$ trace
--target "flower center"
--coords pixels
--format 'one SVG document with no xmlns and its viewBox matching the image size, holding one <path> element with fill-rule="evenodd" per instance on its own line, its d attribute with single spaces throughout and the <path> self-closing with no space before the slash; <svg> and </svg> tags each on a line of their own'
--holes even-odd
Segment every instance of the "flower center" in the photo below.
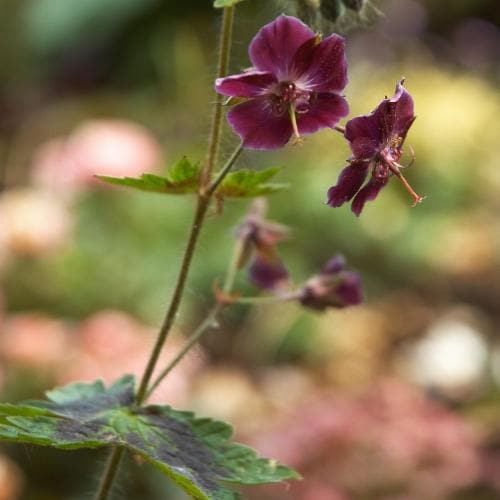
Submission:
<svg viewBox="0 0 500 500">
<path fill-rule="evenodd" d="M 269 95 L 269 98 L 274 114 L 279 115 L 283 114 L 289 110 L 291 104 L 296 113 L 305 113 L 309 110 L 309 106 L 311 97 L 311 92 L 299 88 L 292 82 L 284 81 L 279 83 L 278 83 Z"/>
</svg>

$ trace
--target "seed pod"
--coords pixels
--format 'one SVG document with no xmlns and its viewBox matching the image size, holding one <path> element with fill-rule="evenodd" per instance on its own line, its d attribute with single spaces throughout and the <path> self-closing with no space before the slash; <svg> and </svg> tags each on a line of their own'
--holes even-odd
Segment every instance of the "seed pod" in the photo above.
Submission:
<svg viewBox="0 0 500 500">
<path fill-rule="evenodd" d="M 342 12 L 342 8 L 340 0 L 321 0 L 320 5 L 320 10 L 323 17 L 329 21 L 336 22 Z"/>
<path fill-rule="evenodd" d="M 346 8 L 359 12 L 362 8 L 365 2 L 365 0 L 342 0 L 342 2 Z"/>
</svg>

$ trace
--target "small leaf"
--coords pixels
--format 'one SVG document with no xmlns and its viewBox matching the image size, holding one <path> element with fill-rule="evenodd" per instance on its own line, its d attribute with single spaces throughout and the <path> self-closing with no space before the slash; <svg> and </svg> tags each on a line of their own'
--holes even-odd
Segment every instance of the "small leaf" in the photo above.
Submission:
<svg viewBox="0 0 500 500">
<path fill-rule="evenodd" d="M 288 188 L 288 184 L 280 183 L 271 183 L 267 182 L 279 172 L 281 168 L 273 167 L 258 171 L 246 169 L 242 169 L 228 174 L 217 191 L 217 195 L 221 197 L 256 197 L 270 194 L 281 191 Z"/>
<path fill-rule="evenodd" d="M 213 6 L 216 8 L 220 8 L 231 7 L 244 0 L 214 0 Z"/>
<path fill-rule="evenodd" d="M 138 178 L 130 177 L 121 178 L 102 175 L 95 176 L 105 182 L 111 184 L 129 187 L 145 191 L 170 194 L 184 194 L 193 193 L 197 191 L 199 184 L 201 169 L 198 163 L 194 164 L 190 162 L 187 158 L 183 157 L 169 169 L 167 175 L 164 177 L 153 174 L 144 174 Z"/>
<path fill-rule="evenodd" d="M 21 405 L 0 404 L 0 440 L 51 446 L 62 449 L 97 448 L 112 445 L 123 446 L 153 464 L 167 475 L 196 500 L 234 500 L 240 497 L 226 483 L 250 485 L 281 481 L 300 477 L 296 472 L 273 461 L 257 457 L 254 451 L 246 447 L 228 442 L 232 432 L 231 427 L 225 423 L 205 418 L 196 418 L 193 413 L 177 411 L 168 406 L 149 406 L 133 409 L 134 391 L 134 377 L 125 376 L 107 389 L 101 381 L 90 383 L 77 383 L 48 392 L 46 401 L 31 401 Z"/>
</svg>

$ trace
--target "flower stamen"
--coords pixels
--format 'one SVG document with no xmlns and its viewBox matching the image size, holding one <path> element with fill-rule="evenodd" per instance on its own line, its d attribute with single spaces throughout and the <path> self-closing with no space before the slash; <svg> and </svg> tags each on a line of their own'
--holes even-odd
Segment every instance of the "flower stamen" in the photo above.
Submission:
<svg viewBox="0 0 500 500">
<path fill-rule="evenodd" d="M 303 144 L 303 140 L 299 132 L 297 123 L 295 105 L 291 102 L 288 107 L 289 114 L 295 139 L 294 140 L 294 145 L 301 145 Z"/>
</svg>

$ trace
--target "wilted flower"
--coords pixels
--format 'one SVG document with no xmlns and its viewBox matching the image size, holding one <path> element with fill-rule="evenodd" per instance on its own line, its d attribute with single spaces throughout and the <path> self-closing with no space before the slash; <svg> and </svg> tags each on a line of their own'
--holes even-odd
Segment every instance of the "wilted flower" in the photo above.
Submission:
<svg viewBox="0 0 500 500">
<path fill-rule="evenodd" d="M 287 284 L 288 278 L 288 273 L 275 249 L 276 244 L 287 236 L 288 231 L 285 226 L 265 220 L 266 203 L 264 199 L 257 199 L 251 206 L 249 213 L 237 231 L 237 236 L 241 239 L 243 246 L 242 258 L 240 264 L 241 268 L 250 257 L 252 261 L 249 270 L 250 279 L 257 287 L 267 290 L 275 290 Z"/>
<path fill-rule="evenodd" d="M 362 302 L 362 290 L 360 277 L 357 273 L 345 270 L 345 258 L 341 255 L 337 255 L 329 260 L 320 273 L 314 276 L 307 281 L 300 290 L 299 296 L 299 300 L 304 306 L 319 310 L 324 310 L 329 307 L 340 308 L 358 304 Z"/>
<path fill-rule="evenodd" d="M 344 52 L 345 44 L 343 37 L 333 34 L 323 40 L 297 18 L 282 15 L 259 31 L 250 44 L 249 55 L 253 67 L 243 73 L 216 80 L 216 90 L 221 94 L 235 98 L 236 105 L 228 114 L 228 120 L 235 132 L 240 136 L 245 147 L 264 150 L 282 148 L 293 135 L 300 141 L 300 134 L 309 134 L 326 127 L 334 127 L 340 119 L 348 114 L 348 106 L 341 94 L 347 83 L 347 65 Z"/>
<path fill-rule="evenodd" d="M 398 163 L 402 155 L 402 146 L 410 127 L 415 119 L 413 103 L 413 99 L 403 86 L 404 79 L 397 83 L 395 95 L 391 98 L 385 98 L 371 114 L 352 119 L 346 124 L 345 137 L 349 142 L 353 154 L 349 164 L 340 174 L 337 185 L 330 188 L 328 192 L 328 204 L 333 207 L 337 207 L 354 198 L 351 209 L 358 217 L 367 201 L 374 200 L 392 175 L 397 175 L 413 198 L 414 205 L 424 200 L 411 187 L 401 173 L 402 166 Z M 370 180 L 361 188 L 368 174 L 370 166 L 372 170 Z"/>
</svg>

